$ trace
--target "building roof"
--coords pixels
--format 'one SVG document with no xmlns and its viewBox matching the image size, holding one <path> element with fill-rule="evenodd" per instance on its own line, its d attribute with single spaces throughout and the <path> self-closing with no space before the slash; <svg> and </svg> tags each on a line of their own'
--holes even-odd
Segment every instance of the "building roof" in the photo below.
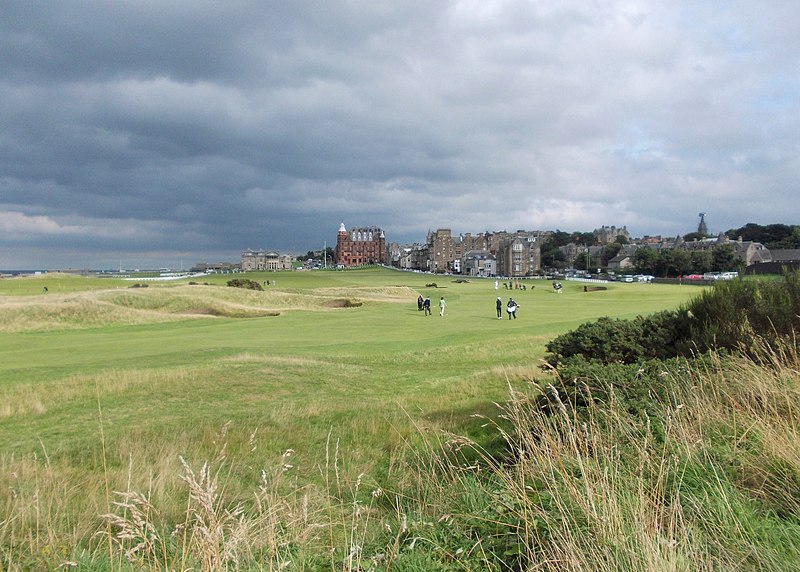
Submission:
<svg viewBox="0 0 800 572">
<path fill-rule="evenodd" d="M 771 250 L 771 256 L 773 261 L 778 262 L 789 262 L 800 261 L 800 249 L 778 249 L 774 250 Z"/>
</svg>

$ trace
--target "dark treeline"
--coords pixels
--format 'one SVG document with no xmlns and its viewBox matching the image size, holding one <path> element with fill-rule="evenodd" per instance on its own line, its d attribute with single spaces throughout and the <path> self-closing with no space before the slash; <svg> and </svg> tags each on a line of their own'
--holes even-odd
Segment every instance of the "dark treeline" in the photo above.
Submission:
<svg viewBox="0 0 800 572">
<path fill-rule="evenodd" d="M 634 267 L 638 273 L 654 275 L 660 277 L 669 277 L 684 276 L 690 274 L 703 274 L 709 272 L 743 271 L 742 263 L 737 257 L 732 247 L 726 244 L 721 244 L 710 250 L 700 250 L 690 251 L 679 249 L 667 249 L 658 251 L 650 248 L 639 248 L 633 256 Z"/>
<path fill-rule="evenodd" d="M 742 240 L 749 241 L 760 242 L 769 249 L 796 249 L 800 248 L 800 225 L 771 224 L 763 226 L 755 223 L 749 223 L 744 226 L 737 229 L 732 229 L 725 232 L 726 236 L 732 239 L 742 238 Z"/>
</svg>

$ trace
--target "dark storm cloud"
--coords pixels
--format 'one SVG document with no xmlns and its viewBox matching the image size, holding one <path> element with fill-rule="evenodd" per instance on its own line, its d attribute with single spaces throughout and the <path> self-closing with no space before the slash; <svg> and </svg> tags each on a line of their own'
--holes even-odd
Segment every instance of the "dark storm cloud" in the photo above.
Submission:
<svg viewBox="0 0 800 572">
<path fill-rule="evenodd" d="M 382 226 L 391 240 L 423 240 L 427 229 L 450 227 L 457 232 L 523 228 L 590 230 L 604 224 L 626 225 L 634 234 L 680 234 L 693 230 L 697 212 L 706 210 L 712 230 L 719 231 L 753 221 L 798 223 L 800 209 L 796 203 L 800 26 L 790 3 L 706 2 L 671 4 L 635 0 L 581 1 L 253 2 L 4 2 L 0 13 L 0 266 L 116 265 L 120 258 L 154 261 L 156 267 L 184 259 L 236 259 L 243 248 L 310 249 L 334 240 L 338 224 Z"/>
</svg>

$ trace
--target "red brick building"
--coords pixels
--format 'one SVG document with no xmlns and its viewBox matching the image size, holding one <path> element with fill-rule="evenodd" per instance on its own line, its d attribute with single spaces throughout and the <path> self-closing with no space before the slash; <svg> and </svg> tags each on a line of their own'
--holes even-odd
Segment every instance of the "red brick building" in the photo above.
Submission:
<svg viewBox="0 0 800 572">
<path fill-rule="evenodd" d="M 342 221 L 338 231 L 336 253 L 338 264 L 348 267 L 360 266 L 367 264 L 388 264 L 388 254 L 384 232 L 376 227 L 366 227 L 354 228 L 348 231 Z"/>
</svg>

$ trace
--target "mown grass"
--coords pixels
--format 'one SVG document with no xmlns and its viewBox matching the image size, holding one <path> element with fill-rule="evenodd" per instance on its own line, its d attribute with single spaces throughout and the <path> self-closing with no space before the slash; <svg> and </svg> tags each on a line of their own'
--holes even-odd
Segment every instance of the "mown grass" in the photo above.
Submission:
<svg viewBox="0 0 800 572">
<path fill-rule="evenodd" d="M 255 279 L 276 281 L 263 292 L 226 288 L 217 277 L 207 285 L 166 284 L 140 289 L 116 288 L 80 291 L 76 281 L 43 293 L 40 282 L 54 278 L 33 278 L 26 298 L 6 289 L 0 303 L 0 487 L 9 493 L 0 511 L 0 561 L 5 569 L 52 568 L 74 561 L 85 567 L 125 569 L 128 561 L 112 542 L 124 524 L 100 514 L 130 518 L 140 506 L 157 529 L 138 554 L 129 554 L 132 564 L 164 569 L 239 567 L 259 569 L 322 569 L 389 568 L 414 569 L 502 567 L 497 547 L 475 544 L 481 525 L 436 526 L 458 521 L 454 514 L 474 513 L 499 525 L 506 518 L 491 513 L 496 502 L 478 479 L 433 460 L 431 442 L 444 446 L 442 435 L 460 436 L 501 457 L 507 447 L 496 429 L 510 390 L 542 376 L 538 368 L 547 339 L 599 315 L 631 316 L 677 306 L 698 291 L 686 287 L 650 285 L 611 285 L 607 291 L 584 293 L 580 284 L 567 284 L 559 295 L 545 281 L 524 292 L 495 291 L 493 281 L 477 280 L 461 284 L 436 276 L 437 288 L 426 288 L 432 277 L 373 269 L 373 271 L 258 274 Z M 250 554 L 240 545 L 236 558 L 211 557 L 212 545 L 197 546 L 191 534 L 199 535 L 213 517 L 221 521 L 216 550 L 237 533 L 247 536 Z M 187 513 L 194 489 L 212 486 L 197 475 L 207 460 L 220 487 L 206 507 Z M 448 315 L 425 317 L 416 310 L 417 292 L 448 300 Z M 496 295 L 520 301 L 519 320 L 497 320 L 493 310 Z M 238 531 L 225 513 L 245 505 L 250 529 Z M 167 533 L 180 524 L 191 533 L 183 544 Z M 430 495 L 451 478 L 464 483 L 464 491 L 449 489 Z M 482 456 L 466 448 L 462 463 L 468 466 Z M 484 504 L 489 513 L 469 509 L 469 503 Z M 409 549 L 417 536 L 427 549 Z M 121 542 L 126 551 L 138 544 L 130 539 Z M 330 300 L 359 302 L 347 308 Z M 133 491 L 147 499 L 135 506 Z"/>
</svg>

